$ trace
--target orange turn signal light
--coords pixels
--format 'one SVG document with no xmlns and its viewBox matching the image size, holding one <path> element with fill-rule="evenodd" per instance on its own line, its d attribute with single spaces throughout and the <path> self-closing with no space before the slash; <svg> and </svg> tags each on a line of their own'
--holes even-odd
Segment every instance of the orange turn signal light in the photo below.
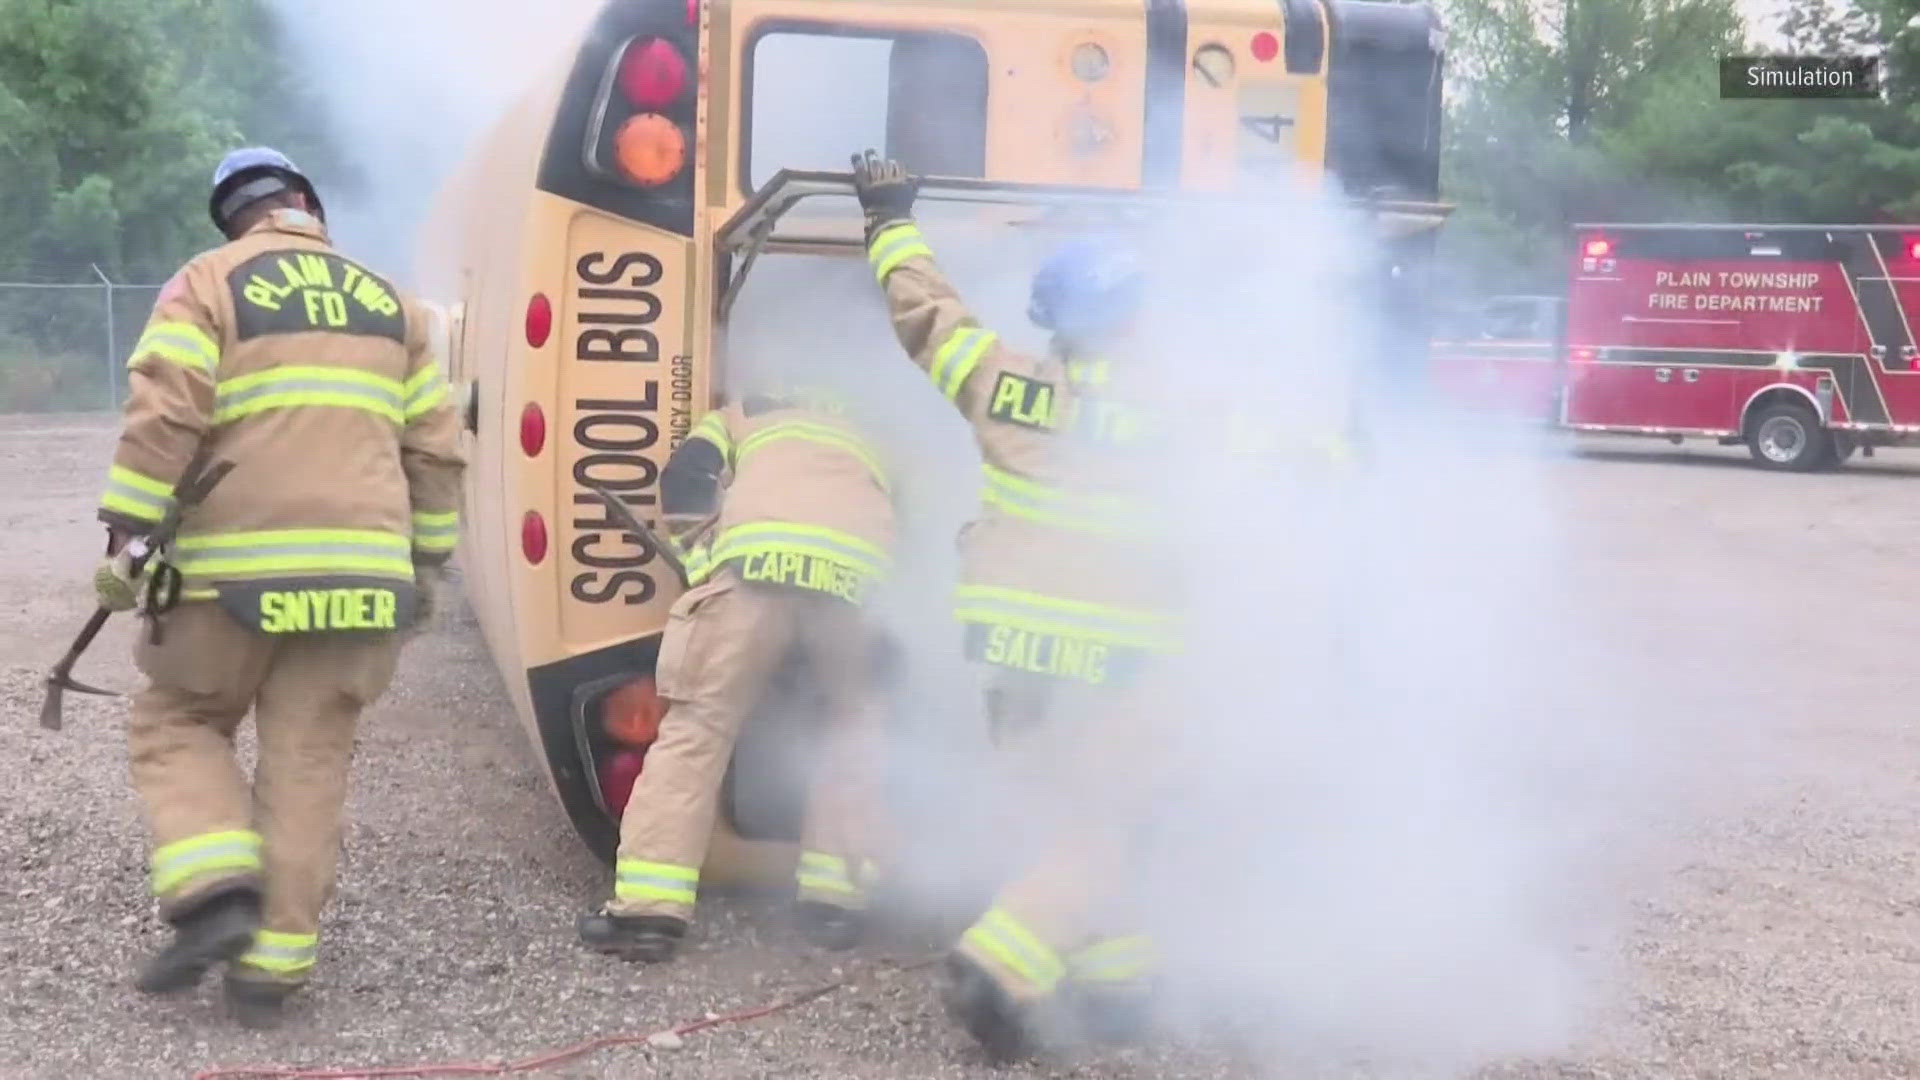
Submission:
<svg viewBox="0 0 1920 1080">
<path fill-rule="evenodd" d="M 686 163 L 687 139 L 681 128 L 666 117 L 653 113 L 643 113 L 630 117 L 615 134 L 615 157 L 623 173 L 634 182 L 649 187 L 663 185 L 677 176 Z"/>
</svg>

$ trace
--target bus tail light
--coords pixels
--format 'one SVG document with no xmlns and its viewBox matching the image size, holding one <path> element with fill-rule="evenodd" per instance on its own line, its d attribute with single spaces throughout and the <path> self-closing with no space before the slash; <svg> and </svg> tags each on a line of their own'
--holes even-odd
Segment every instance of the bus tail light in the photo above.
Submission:
<svg viewBox="0 0 1920 1080">
<path fill-rule="evenodd" d="M 620 686 L 605 697 L 600 704 L 601 724 L 608 737 L 625 746 L 638 748 L 650 745 L 657 737 L 666 706 L 658 694 L 653 676 L 642 676 Z"/>
<path fill-rule="evenodd" d="M 697 0 L 691 0 L 685 10 L 686 23 L 682 27 L 674 5 L 657 8 L 646 20 L 636 20 L 637 32 L 615 47 L 604 75 L 586 151 L 586 164 L 598 176 L 662 200 L 691 199 L 695 168 L 692 160 L 698 116 L 699 58 L 698 28 L 701 12 Z"/>
<path fill-rule="evenodd" d="M 521 416 L 519 432 L 520 444 L 525 454 L 530 457 L 536 457 L 543 449 L 546 430 L 544 414 L 537 403 L 530 402 L 524 408 Z"/>
<path fill-rule="evenodd" d="M 641 774 L 644 764 L 644 751 L 622 747 L 607 755 L 598 765 L 597 774 L 601 796 L 610 814 L 617 820 L 622 817 L 633 788 Z"/>
<path fill-rule="evenodd" d="M 525 316 L 524 332 L 528 345 L 533 348 L 540 348 L 546 343 L 551 334 L 553 314 L 551 302 L 544 294 L 535 293 L 529 301 Z"/>
<path fill-rule="evenodd" d="M 523 554 L 530 564 L 538 565 L 543 561 L 548 549 L 548 534 L 545 521 L 538 512 L 529 510 L 523 517 L 521 535 L 521 542 Z"/>
<path fill-rule="evenodd" d="M 655 112 L 663 109 L 680 97 L 688 84 L 688 65 L 686 60 L 672 44 L 660 38 L 636 38 L 626 46 L 619 65 L 617 79 L 623 94 L 632 105 L 644 111 Z"/>
<path fill-rule="evenodd" d="M 645 187 L 656 187 L 671 180 L 680 173 L 686 162 L 687 148 L 685 135 L 678 126 L 663 116 L 653 113 L 642 113 L 627 120 L 618 131 L 615 138 L 616 159 L 623 173 L 632 181 Z"/>
</svg>

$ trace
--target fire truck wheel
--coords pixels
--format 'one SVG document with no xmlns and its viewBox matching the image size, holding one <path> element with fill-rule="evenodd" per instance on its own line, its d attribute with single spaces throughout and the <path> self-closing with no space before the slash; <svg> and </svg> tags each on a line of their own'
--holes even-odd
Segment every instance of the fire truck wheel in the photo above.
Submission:
<svg viewBox="0 0 1920 1080">
<path fill-rule="evenodd" d="M 1776 402 L 1762 407 L 1752 416 L 1747 429 L 1747 443 L 1755 461 L 1767 468 L 1791 471 L 1811 471 L 1832 466 L 1837 463 L 1831 434 L 1822 426 L 1813 410 L 1796 402 Z"/>
</svg>

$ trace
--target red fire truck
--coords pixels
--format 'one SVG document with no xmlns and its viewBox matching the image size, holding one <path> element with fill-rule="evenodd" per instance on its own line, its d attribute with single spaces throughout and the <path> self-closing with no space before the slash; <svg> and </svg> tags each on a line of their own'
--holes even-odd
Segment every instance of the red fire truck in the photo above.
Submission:
<svg viewBox="0 0 1920 1080">
<path fill-rule="evenodd" d="M 1920 436 L 1920 363 L 1910 322 L 1920 309 L 1920 226 L 1576 225 L 1564 325 L 1550 346 L 1553 393 L 1540 394 L 1538 367 L 1509 361 L 1506 371 L 1483 366 L 1479 381 L 1459 378 L 1474 356 L 1498 350 L 1497 341 L 1437 341 L 1433 351 L 1443 394 L 1487 408 L 1510 403 L 1512 411 L 1550 410 L 1538 418 L 1571 430 L 1717 440 L 1726 446 L 1744 443 L 1761 466 L 1802 471 L 1836 466 L 1855 450 L 1907 443 Z M 1544 342 L 1535 336 L 1520 349 L 1537 354 Z"/>
</svg>

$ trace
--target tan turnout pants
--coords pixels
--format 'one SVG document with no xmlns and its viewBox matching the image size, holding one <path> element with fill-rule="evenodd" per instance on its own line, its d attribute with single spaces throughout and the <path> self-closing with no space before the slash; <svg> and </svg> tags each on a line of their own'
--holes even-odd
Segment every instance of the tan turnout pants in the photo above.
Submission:
<svg viewBox="0 0 1920 1080">
<path fill-rule="evenodd" d="M 670 613 L 656 668 L 657 686 L 669 706 L 622 815 L 614 895 L 606 910 L 616 915 L 691 918 L 722 784 L 739 731 L 790 648 L 798 644 L 825 696 L 828 712 L 825 745 L 810 789 L 797 876 L 800 897 L 857 909 L 864 906 L 875 846 L 883 715 L 874 678 L 875 635 L 860 607 L 825 595 L 744 583 L 725 565 L 680 598 Z"/>
<path fill-rule="evenodd" d="M 988 711 L 995 743 L 1025 793 L 1014 811 L 1037 842 L 985 914 L 964 932 L 955 949 L 979 965 L 1016 1000 L 1037 1000 L 1070 980 L 1090 990 L 1132 986 L 1152 967 L 1152 943 L 1134 932 L 1133 878 L 1141 869 L 1136 850 L 1157 773 L 1157 747 L 1152 737 L 1156 696 L 1137 683 L 1106 687 L 988 668 Z"/>
<path fill-rule="evenodd" d="M 263 892 L 263 929 L 234 971 L 240 977 L 297 983 L 305 980 L 317 953 L 318 916 L 333 890 L 350 758 L 358 715 L 387 689 L 396 665 L 401 639 L 393 633 L 264 635 L 245 627 L 212 602 L 187 602 L 166 616 L 163 642 L 152 646 L 142 625 L 134 659 L 149 682 L 133 698 L 128 737 L 132 781 L 142 801 L 155 844 L 152 883 L 164 917 L 173 918 L 214 892 L 240 884 Z M 251 709 L 255 718 L 259 754 L 251 787 L 236 761 L 233 735 Z"/>
</svg>

